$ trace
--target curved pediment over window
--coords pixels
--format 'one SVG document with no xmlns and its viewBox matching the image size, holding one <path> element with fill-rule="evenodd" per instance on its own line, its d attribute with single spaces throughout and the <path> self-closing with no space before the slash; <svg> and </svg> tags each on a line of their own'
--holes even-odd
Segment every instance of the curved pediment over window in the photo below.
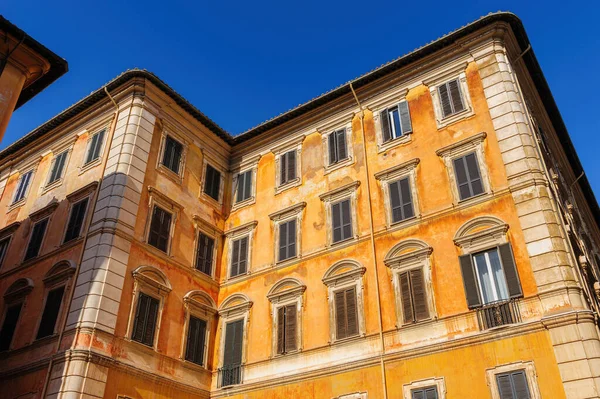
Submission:
<svg viewBox="0 0 600 399">
<path fill-rule="evenodd" d="M 463 224 L 457 231 L 454 238 L 455 245 L 462 248 L 466 253 L 507 242 L 506 233 L 510 226 L 495 216 L 482 216 L 470 220 Z"/>
<path fill-rule="evenodd" d="M 276 283 L 268 292 L 267 297 L 272 303 L 280 302 L 295 298 L 303 294 L 306 289 L 306 285 L 305 285 L 299 280 L 295 278 L 285 278 Z"/>
<path fill-rule="evenodd" d="M 364 274 L 366 270 L 360 263 L 354 260 L 344 260 L 337 262 L 328 269 L 322 280 L 325 285 L 332 286 L 343 284 L 360 279 Z"/>
<path fill-rule="evenodd" d="M 392 268 L 407 264 L 420 263 L 433 252 L 433 248 L 423 241 L 416 239 L 406 239 L 397 244 L 389 251 L 384 260 L 385 265 Z"/>
<path fill-rule="evenodd" d="M 43 280 L 45 285 L 51 285 L 62 282 L 67 280 L 75 273 L 76 269 L 74 262 L 68 260 L 64 260 L 55 264 L 46 274 Z"/>
<path fill-rule="evenodd" d="M 243 294 L 238 293 L 230 296 L 225 299 L 221 305 L 218 310 L 220 316 L 227 317 L 231 317 L 239 314 L 243 314 L 249 310 L 252 307 L 253 303 L 247 296 Z"/>
<path fill-rule="evenodd" d="M 172 288 L 170 283 L 168 279 L 164 273 L 159 269 L 155 267 L 151 266 L 140 266 L 132 272 L 134 278 L 137 282 L 159 291 L 159 293 L 166 293 L 170 292 Z"/>
<path fill-rule="evenodd" d="M 32 279 L 28 278 L 20 278 L 11 284 L 4 294 L 5 302 L 10 302 L 18 300 L 23 298 L 29 294 L 34 287 Z"/>
<path fill-rule="evenodd" d="M 203 291 L 199 290 L 196 290 L 188 292 L 183 299 L 185 306 L 193 309 L 191 310 L 201 311 L 207 314 L 215 314 L 217 311 L 215 302 L 209 294 Z"/>
</svg>

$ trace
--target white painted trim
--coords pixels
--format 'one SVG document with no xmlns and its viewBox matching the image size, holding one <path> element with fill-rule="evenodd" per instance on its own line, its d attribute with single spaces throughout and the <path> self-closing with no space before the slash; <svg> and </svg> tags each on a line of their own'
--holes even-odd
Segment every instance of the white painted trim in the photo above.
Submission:
<svg viewBox="0 0 600 399">
<path fill-rule="evenodd" d="M 327 130 L 327 133 L 322 133 L 323 155 L 324 174 L 328 174 L 335 170 L 354 164 L 355 162 L 353 147 L 352 133 L 352 120 L 351 120 L 344 124 Z M 330 164 L 329 155 L 329 136 L 334 133 L 342 129 L 345 130 L 345 134 L 347 154 L 347 158 L 334 164 Z"/>
<path fill-rule="evenodd" d="M 427 379 L 414 381 L 408 384 L 403 384 L 403 399 L 412 399 L 412 390 L 425 388 L 435 386 L 437 390 L 438 395 L 438 399 L 446 399 L 446 390 L 445 381 L 444 377 L 435 377 Z"/>
<path fill-rule="evenodd" d="M 184 176 L 187 153 L 189 148 L 189 142 L 171 130 L 162 129 L 159 150 L 156 163 L 156 169 L 172 179 L 178 184 L 182 184 Z M 171 138 L 182 146 L 182 150 L 178 170 L 179 173 L 176 173 L 164 165 L 162 164 L 163 160 L 167 137 Z"/>
<path fill-rule="evenodd" d="M 492 368 L 486 369 L 486 381 L 491 391 L 492 399 L 501 399 L 495 375 L 513 371 L 524 370 L 529 390 L 530 398 L 533 399 L 541 399 L 541 395 L 539 391 L 537 380 L 537 373 L 533 361 L 520 361 L 512 363 L 501 365 Z"/>
</svg>

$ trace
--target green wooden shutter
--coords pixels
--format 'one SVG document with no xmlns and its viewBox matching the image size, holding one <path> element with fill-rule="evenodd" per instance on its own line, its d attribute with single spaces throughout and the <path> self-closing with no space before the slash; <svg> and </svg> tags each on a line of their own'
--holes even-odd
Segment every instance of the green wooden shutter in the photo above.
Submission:
<svg viewBox="0 0 600 399">
<path fill-rule="evenodd" d="M 146 316 L 147 315 L 150 297 L 140 292 L 138 299 L 134 321 L 132 335 L 131 339 L 138 342 L 142 342 L 144 334 L 144 328 Z"/>
<path fill-rule="evenodd" d="M 285 351 L 285 326 L 286 322 L 285 311 L 285 307 L 278 308 L 277 323 L 277 353 L 282 355 Z"/>
<path fill-rule="evenodd" d="M 332 240 L 334 243 L 342 240 L 341 212 L 341 203 L 336 203 L 331 205 L 332 221 Z"/>
<path fill-rule="evenodd" d="M 147 314 L 145 324 L 144 334 L 141 342 L 149 346 L 153 346 L 156 327 L 157 325 L 158 317 L 159 301 L 153 297 L 149 297 Z"/>
<path fill-rule="evenodd" d="M 338 160 L 336 148 L 337 147 L 336 132 L 333 132 L 329 135 L 328 140 L 329 165 L 336 163 Z"/>
<path fill-rule="evenodd" d="M 2 267 L 3 261 L 7 252 L 8 252 L 8 248 L 10 240 L 10 236 L 9 236 L 0 240 L 0 268 Z"/>
<path fill-rule="evenodd" d="M 358 334 L 358 321 L 357 304 L 356 291 L 354 287 L 350 288 L 345 291 L 347 323 L 347 336 L 352 336 Z"/>
<path fill-rule="evenodd" d="M 167 252 L 168 248 L 168 243 L 170 238 L 170 234 L 172 215 L 168 212 L 157 206 L 155 206 L 153 212 L 152 220 L 151 221 L 148 242 L 151 245 L 164 252 Z"/>
<path fill-rule="evenodd" d="M 243 319 L 241 319 L 236 321 L 227 323 L 226 326 L 224 356 L 224 366 L 236 366 L 241 364 L 242 356 L 243 334 Z"/>
<path fill-rule="evenodd" d="M 7 307 L 3 322 L 2 327 L 0 331 L 0 351 L 4 351 L 9 350 L 17 325 L 22 307 L 22 302 L 17 304 L 13 305 Z"/>
<path fill-rule="evenodd" d="M 214 244 L 214 239 L 208 236 L 203 233 L 199 233 L 198 240 L 198 245 L 196 259 L 196 269 L 204 273 L 204 274 L 211 275 L 213 258 Z"/>
<path fill-rule="evenodd" d="M 389 111 L 385 110 L 380 113 L 382 136 L 382 138 L 384 143 L 390 141 L 391 139 L 391 131 L 389 117 L 388 112 Z"/>
<path fill-rule="evenodd" d="M 472 261 L 471 255 L 463 255 L 459 257 L 460 265 L 467 303 L 469 308 L 481 306 L 481 301 L 478 287 L 477 280 L 473 266 Z"/>
<path fill-rule="evenodd" d="M 345 291 L 339 291 L 335 293 L 334 300 L 335 313 L 336 327 L 336 338 L 341 339 L 346 338 L 348 335 L 346 320 L 347 320 L 345 298 Z"/>
<path fill-rule="evenodd" d="M 348 156 L 346 136 L 346 130 L 344 129 L 340 129 L 342 130 L 338 130 L 335 134 L 336 138 L 337 157 L 337 161 L 341 161 L 346 159 Z"/>
<path fill-rule="evenodd" d="M 429 318 L 429 313 L 428 309 L 425 283 L 422 268 L 414 269 L 410 271 L 411 288 L 415 321 L 419 321 L 424 320 Z"/>
<path fill-rule="evenodd" d="M 187 344 L 186 349 L 186 360 L 190 361 L 203 366 L 204 360 L 204 353 L 207 324 L 205 320 L 200 319 L 193 316 L 190 316 L 188 328 Z"/>
<path fill-rule="evenodd" d="M 414 320 L 413 304 L 412 303 L 411 296 L 410 279 L 409 272 L 404 272 L 399 275 L 400 283 L 401 302 L 402 306 L 403 320 L 404 323 L 412 323 Z"/>
<path fill-rule="evenodd" d="M 341 208 L 342 232 L 342 239 L 348 239 L 352 237 L 352 221 L 350 209 L 350 200 L 348 199 L 340 202 Z"/>
<path fill-rule="evenodd" d="M 513 298 L 520 297 L 523 295 L 518 274 L 514 260 L 513 252 L 510 243 L 506 243 L 499 246 L 499 251 L 502 264 L 510 297 Z"/>
<path fill-rule="evenodd" d="M 440 99 L 440 104 L 442 112 L 444 118 L 453 114 L 451 102 L 450 93 L 446 82 L 438 87 L 438 92 Z"/>
<path fill-rule="evenodd" d="M 284 260 L 288 258 L 287 250 L 288 246 L 288 227 L 289 227 L 288 223 L 280 223 L 279 228 L 279 253 L 278 260 L 280 261 Z"/>
<path fill-rule="evenodd" d="M 287 173 L 287 182 L 297 179 L 296 178 L 297 173 L 296 168 L 297 170 L 296 163 L 296 151 L 294 150 L 287 153 L 288 162 Z"/>
<path fill-rule="evenodd" d="M 407 101 L 403 101 L 398 104 L 398 108 L 400 119 L 402 135 L 407 134 L 412 132 L 412 125 L 411 120 L 410 113 Z"/>
<path fill-rule="evenodd" d="M 36 223 L 33 228 L 26 252 L 24 260 L 28 260 L 38 256 L 46 230 L 49 218 L 46 218 Z"/>
<path fill-rule="evenodd" d="M 468 173 L 468 179 L 472 195 L 477 195 L 483 193 L 483 186 L 480 174 L 480 171 L 477 158 L 475 153 L 470 153 L 465 156 L 466 170 Z"/>
<path fill-rule="evenodd" d="M 65 236 L 64 241 L 65 243 L 79 237 L 81 233 L 81 229 L 83 225 L 88 203 L 88 198 L 85 198 L 72 206 Z"/>
<path fill-rule="evenodd" d="M 515 399 L 530 399 L 529 389 L 525 373 L 523 370 L 521 370 L 511 373 L 513 389 L 514 389 L 514 395 Z"/>
<path fill-rule="evenodd" d="M 241 242 L 238 238 L 238 240 L 234 240 L 232 244 L 232 254 L 230 274 L 231 277 L 237 276 L 241 272 L 239 271 L 240 243 Z"/>
<path fill-rule="evenodd" d="M 407 177 L 399 180 L 399 190 L 401 195 L 402 215 L 402 219 L 407 219 L 413 217 L 414 215 L 412 196 L 410 188 L 409 178 Z"/>
<path fill-rule="evenodd" d="M 465 108 L 463 103 L 461 90 L 460 87 L 460 83 L 458 78 L 447 83 L 451 99 L 452 109 L 452 113 L 457 113 L 463 111 Z"/>
<path fill-rule="evenodd" d="M 36 338 L 37 339 L 53 335 L 58 317 L 61 307 L 65 286 L 60 287 L 50 291 L 47 296 Z"/>
<path fill-rule="evenodd" d="M 459 198 L 462 200 L 470 197 L 473 195 L 470 187 L 464 156 L 453 160 L 456 182 L 459 194 Z"/>
<path fill-rule="evenodd" d="M 297 317 L 296 304 L 294 304 L 285 306 L 285 341 L 284 343 L 286 352 L 291 352 L 297 350 Z"/>
<path fill-rule="evenodd" d="M 285 153 L 280 156 L 280 185 L 287 183 L 287 179 L 288 173 L 287 171 L 288 167 L 287 157 L 287 153 Z"/>
</svg>

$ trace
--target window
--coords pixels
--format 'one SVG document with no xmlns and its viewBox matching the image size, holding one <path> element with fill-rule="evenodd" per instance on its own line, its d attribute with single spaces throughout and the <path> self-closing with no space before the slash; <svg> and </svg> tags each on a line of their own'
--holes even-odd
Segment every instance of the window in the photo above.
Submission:
<svg viewBox="0 0 600 399">
<path fill-rule="evenodd" d="M 466 109 L 462 96 L 459 79 L 458 78 L 442 84 L 438 87 L 440 105 L 442 112 L 444 118 L 461 112 Z"/>
<path fill-rule="evenodd" d="M 534 363 L 530 361 L 519 361 L 509 364 L 501 365 L 486 370 L 486 377 L 488 385 L 491 389 L 492 399 L 539 399 L 542 397 L 539 391 Z"/>
<path fill-rule="evenodd" d="M 36 338 L 37 339 L 53 335 L 55 330 L 56 324 L 60 310 L 65 289 L 63 285 L 48 292 L 47 298 Z"/>
<path fill-rule="evenodd" d="M 236 198 L 235 202 L 239 203 L 248 199 L 252 197 L 252 188 L 253 170 L 248 170 L 237 175 L 236 188 Z"/>
<path fill-rule="evenodd" d="M 277 328 L 277 354 L 283 354 L 292 352 L 297 350 L 297 303 L 292 303 L 294 304 L 278 307 Z"/>
<path fill-rule="evenodd" d="M 137 303 L 137 306 L 131 339 L 148 346 L 152 347 L 154 343 L 155 330 L 156 330 L 158 315 L 160 301 L 157 299 L 144 293 L 140 292 Z"/>
<path fill-rule="evenodd" d="M 103 130 L 91 136 L 89 140 L 88 148 L 86 153 L 84 165 L 88 164 L 100 158 L 100 155 L 104 139 L 105 134 L 105 130 Z"/>
<path fill-rule="evenodd" d="M 65 243 L 80 237 L 81 231 L 85 217 L 86 212 L 89 199 L 85 198 L 72 205 L 65 235 L 64 242 Z"/>
<path fill-rule="evenodd" d="M 401 296 L 404 323 L 411 323 L 427 319 L 429 318 L 429 311 L 427 305 L 427 299 L 425 291 L 425 282 L 422 269 L 418 268 L 403 272 L 399 274 L 399 281 Z"/>
<path fill-rule="evenodd" d="M 466 155 L 460 157 L 453 160 L 454 169 L 460 200 L 464 200 L 483 193 L 484 189 L 480 173 L 477 157 L 474 151 Z"/>
<path fill-rule="evenodd" d="M 1 268 L 5 257 L 8 251 L 9 244 L 10 242 L 11 236 L 8 236 L 1 239 L 0 240 L 0 268 Z"/>
<path fill-rule="evenodd" d="M 50 173 L 47 184 L 48 185 L 60 180 L 62 178 L 64 169 L 65 168 L 66 160 L 69 152 L 68 150 L 62 152 L 53 159 L 52 164 L 50 168 Z"/>
<path fill-rule="evenodd" d="M 414 216 L 413 202 L 411 192 L 409 177 L 406 177 L 399 180 L 389 183 L 389 191 L 392 221 L 394 223 L 411 218 Z"/>
<path fill-rule="evenodd" d="M 188 324 L 188 333 L 187 338 L 185 360 L 201 365 L 204 363 L 204 356 L 206 336 L 207 324 L 205 320 L 192 316 L 190 316 Z"/>
<path fill-rule="evenodd" d="M 438 399 L 437 387 L 433 386 L 431 387 L 416 389 L 411 390 L 411 399 Z"/>
<path fill-rule="evenodd" d="M 207 164 L 206 167 L 204 189 L 204 193 L 206 194 L 218 202 L 220 199 L 220 191 L 221 173 L 213 167 Z"/>
<path fill-rule="evenodd" d="M 346 129 L 341 129 L 333 132 L 329 134 L 328 139 L 329 161 L 329 165 L 331 165 L 342 161 L 348 159 L 349 156 L 347 146 Z"/>
<path fill-rule="evenodd" d="M 296 228 L 297 220 L 293 219 L 288 221 L 280 223 L 279 226 L 279 240 L 278 257 L 278 261 L 282 261 L 288 259 L 296 257 Z"/>
<path fill-rule="evenodd" d="M 166 136 L 164 143 L 164 147 L 162 159 L 161 164 L 178 175 L 180 174 L 181 158 L 182 158 L 183 146 L 181 143 L 174 139 L 170 136 Z"/>
<path fill-rule="evenodd" d="M 412 127 L 410 113 L 407 101 L 402 101 L 396 106 L 387 109 L 381 112 L 382 141 L 384 143 L 412 132 Z"/>
<path fill-rule="evenodd" d="M 28 245 L 26 251 L 25 255 L 24 260 L 28 260 L 37 257 L 40 251 L 45 234 L 49 219 L 50 218 L 46 218 L 39 221 L 34 224 Z"/>
<path fill-rule="evenodd" d="M 15 194 L 13 200 L 13 204 L 25 199 L 33 176 L 34 171 L 30 170 L 22 175 L 19 180 Z"/>
<path fill-rule="evenodd" d="M 214 238 L 210 237 L 202 232 L 198 232 L 198 241 L 196 255 L 196 269 L 209 276 L 213 275 L 212 274 L 212 270 L 214 251 L 214 246 L 215 242 Z"/>
<path fill-rule="evenodd" d="M 296 149 L 285 153 L 281 155 L 279 160 L 280 164 L 280 185 L 285 185 L 297 179 L 296 153 Z"/>
<path fill-rule="evenodd" d="M 154 206 L 152 216 L 148 238 L 148 243 L 158 249 L 164 252 L 168 252 L 168 247 L 170 239 L 170 235 L 172 218 L 172 214 L 157 206 Z"/>
<path fill-rule="evenodd" d="M 350 210 L 351 205 L 350 203 L 350 199 L 346 199 L 332 204 L 331 208 L 332 220 L 331 219 L 333 233 L 332 240 L 335 243 L 351 238 L 353 235 L 351 211 Z"/>
<path fill-rule="evenodd" d="M 411 219 L 419 214 L 418 195 L 416 188 L 416 170 L 421 160 L 416 158 L 394 166 L 374 174 L 375 178 L 381 182 L 384 198 L 384 202 L 386 210 L 386 223 L 388 227 L 400 222 Z"/>
<path fill-rule="evenodd" d="M 10 349 L 21 311 L 23 303 L 22 302 L 17 304 L 9 305 L 6 309 L 2 326 L 2 328 L 0 331 L 0 351 L 6 351 Z"/>
<path fill-rule="evenodd" d="M 358 318 L 356 300 L 356 290 L 355 287 L 353 287 L 335 292 L 335 309 L 336 331 L 336 337 L 338 340 L 358 335 Z"/>
<path fill-rule="evenodd" d="M 496 375 L 496 380 L 500 397 L 502 399 L 530 399 L 529 389 L 526 376 L 524 370 L 519 370 L 517 371 L 509 372 Z"/>
<path fill-rule="evenodd" d="M 248 248 L 249 236 L 245 236 L 240 238 L 239 238 L 232 241 L 232 248 L 230 270 L 230 277 L 238 276 L 247 273 Z"/>
<path fill-rule="evenodd" d="M 238 384 L 241 382 L 242 351 L 244 328 L 244 320 L 240 319 L 226 323 L 225 328 L 224 354 L 223 357 L 223 366 L 221 370 L 221 386 L 226 386 Z"/>
</svg>

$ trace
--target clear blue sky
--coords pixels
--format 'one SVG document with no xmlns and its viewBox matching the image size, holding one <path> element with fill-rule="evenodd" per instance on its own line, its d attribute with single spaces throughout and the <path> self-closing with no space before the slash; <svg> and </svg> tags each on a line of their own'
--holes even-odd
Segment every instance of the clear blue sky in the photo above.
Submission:
<svg viewBox="0 0 600 399">
<path fill-rule="evenodd" d="M 287 2 L 155 1 L 121 1 L 108 0 L 100 2 L 62 1 L 4 1 L 0 13 L 69 62 L 70 71 L 14 114 L 0 148 L 3 148 L 129 68 L 145 68 L 156 74 L 230 133 L 237 134 L 443 35 L 492 11 L 507 10 L 516 13 L 523 21 L 533 47 L 561 111 L 593 188 L 600 194 L 600 164 L 597 160 L 600 147 L 600 103 L 595 76 L 600 70 L 600 40 L 597 33 L 600 2 L 556 1 L 445 1 L 438 4 L 431 1 L 356 2 L 352 1 Z"/>
</svg>

